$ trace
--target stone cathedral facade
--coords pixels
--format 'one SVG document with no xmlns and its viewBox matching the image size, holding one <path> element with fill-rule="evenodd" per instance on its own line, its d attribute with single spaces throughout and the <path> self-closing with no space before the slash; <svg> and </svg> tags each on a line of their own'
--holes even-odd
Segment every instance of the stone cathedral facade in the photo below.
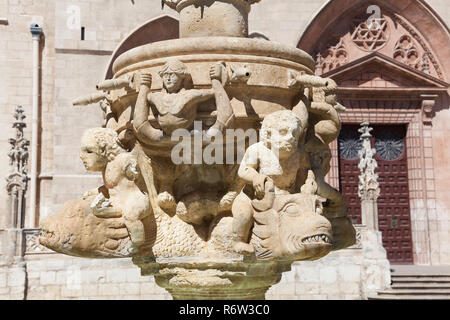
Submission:
<svg viewBox="0 0 450 320">
<path fill-rule="evenodd" d="M 372 1 L 326 0 L 276 0 L 253 4 L 249 19 L 249 37 L 270 40 L 299 48 L 310 54 L 316 61 L 316 75 L 333 79 L 339 85 L 339 101 L 348 111 L 341 113 L 342 129 L 339 139 L 332 146 L 331 169 L 326 180 L 345 196 L 358 239 L 355 245 L 316 262 L 297 262 L 267 294 L 267 299 L 365 299 L 378 290 L 390 288 L 389 268 L 393 265 L 450 266 L 450 166 L 448 144 L 450 61 L 450 4 L 444 0 L 376 0 Z M 95 89 L 96 84 L 112 77 L 112 64 L 125 51 L 145 44 L 179 37 L 179 18 L 159 1 L 103 0 L 98 1 L 64 0 L 0 0 L 0 70 L 4 78 L 0 84 L 1 134 L 0 143 L 0 178 L 0 299 L 169 299 L 170 295 L 155 284 L 153 277 L 140 277 L 140 271 L 129 259 L 107 260 L 90 260 L 59 255 L 41 246 L 38 241 L 39 221 L 57 212 L 67 200 L 79 198 L 84 192 L 101 184 L 101 175 L 86 173 L 79 158 L 80 140 L 85 129 L 102 125 L 104 111 L 96 104 L 81 107 L 72 105 L 73 100 Z M 370 140 L 374 149 L 379 184 L 378 213 L 375 218 L 377 234 L 369 233 L 358 191 L 360 137 L 359 124 L 367 120 L 373 128 Z"/>
</svg>

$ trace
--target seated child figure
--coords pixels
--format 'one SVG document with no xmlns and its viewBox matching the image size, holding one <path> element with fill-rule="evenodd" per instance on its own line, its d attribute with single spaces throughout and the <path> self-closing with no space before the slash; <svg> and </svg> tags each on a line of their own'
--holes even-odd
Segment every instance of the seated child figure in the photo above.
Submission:
<svg viewBox="0 0 450 320">
<path fill-rule="evenodd" d="M 144 225 L 141 220 L 148 216 L 151 211 L 148 197 L 138 186 L 136 181 L 139 176 L 136 158 L 120 146 L 117 133 L 114 130 L 105 128 L 94 128 L 86 131 L 82 138 L 82 148 L 80 157 L 87 171 L 102 172 L 104 185 L 98 189 L 96 198 L 93 201 L 90 206 L 95 216 L 102 218 L 118 217 L 123 216 L 127 228 L 133 245 L 132 253 L 138 253 L 145 240 L 145 234 Z"/>
<path fill-rule="evenodd" d="M 305 129 L 301 125 L 301 120 L 291 111 L 285 110 L 275 112 L 266 116 L 262 124 L 260 135 L 261 141 L 249 147 L 246 152 L 239 168 L 238 175 L 247 184 L 235 200 L 232 207 L 233 223 L 234 251 L 243 254 L 252 254 L 254 250 L 253 246 L 249 243 L 250 231 L 253 224 L 254 209 L 251 202 L 255 195 L 259 200 L 265 196 L 265 183 L 269 180 L 273 183 L 275 195 L 282 195 L 300 192 L 300 187 L 307 178 L 309 163 L 307 154 L 298 147 L 299 140 L 305 133 Z"/>
</svg>

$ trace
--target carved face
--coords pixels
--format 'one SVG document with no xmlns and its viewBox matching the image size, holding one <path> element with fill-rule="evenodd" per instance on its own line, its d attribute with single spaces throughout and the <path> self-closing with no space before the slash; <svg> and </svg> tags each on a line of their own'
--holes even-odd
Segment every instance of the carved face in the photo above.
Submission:
<svg viewBox="0 0 450 320">
<path fill-rule="evenodd" d="M 272 209 L 264 212 L 259 212 L 255 213 L 255 219 L 257 223 L 253 230 L 254 235 L 252 240 L 257 252 L 257 256 L 261 258 L 269 252 L 271 256 L 278 259 L 293 260 L 313 260 L 318 259 L 328 254 L 332 248 L 332 230 L 331 223 L 324 217 L 319 214 L 320 210 L 317 196 L 313 195 L 299 194 L 289 195 L 276 197 Z M 261 246 L 261 239 L 266 243 Z M 260 244 L 256 243 L 260 240 Z"/>
<path fill-rule="evenodd" d="M 183 86 L 184 80 L 185 79 L 178 74 L 169 70 L 168 71 L 163 73 L 162 76 L 164 87 L 167 91 L 169 93 L 175 93 L 181 90 Z"/>
<path fill-rule="evenodd" d="M 324 217 L 316 213 L 314 196 L 301 195 L 299 194 L 292 197 L 281 198 L 276 202 L 274 207 L 280 216 L 280 239 L 287 254 L 295 259 L 312 260 L 320 258 L 329 253 L 332 247 L 332 234 L 330 222 Z"/>
<path fill-rule="evenodd" d="M 267 116 L 263 123 L 261 130 L 261 138 L 265 145 L 270 149 L 279 151 L 279 158 L 286 157 L 296 151 L 296 150 L 301 132 L 300 121 L 291 111 L 283 111 L 279 112 L 276 112 Z"/>
<path fill-rule="evenodd" d="M 101 155 L 101 152 L 96 140 L 93 136 L 88 135 L 84 135 L 82 139 L 81 144 L 82 145 L 81 150 L 80 157 L 86 170 L 96 172 L 101 171 L 107 166 L 107 161 L 104 156 Z"/>
</svg>

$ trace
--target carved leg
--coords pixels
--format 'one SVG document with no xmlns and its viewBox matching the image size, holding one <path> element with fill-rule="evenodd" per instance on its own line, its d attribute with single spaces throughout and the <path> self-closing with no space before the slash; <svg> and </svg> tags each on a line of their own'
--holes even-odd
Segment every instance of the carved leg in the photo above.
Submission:
<svg viewBox="0 0 450 320">
<path fill-rule="evenodd" d="M 145 227 L 142 220 L 149 215 L 149 202 L 148 197 L 141 194 L 133 194 L 125 203 L 124 210 L 124 214 L 123 214 L 126 227 L 127 227 L 132 243 L 133 253 L 138 253 L 139 250 L 146 241 Z"/>
<path fill-rule="evenodd" d="M 254 247 L 248 243 L 249 239 L 250 233 L 251 228 L 254 222 L 253 215 L 253 209 L 250 198 L 242 192 L 237 196 L 232 206 L 233 222 L 232 226 L 234 242 L 234 250 L 239 253 L 244 254 L 250 254 L 254 253 Z"/>
<path fill-rule="evenodd" d="M 125 219 L 125 224 L 129 232 L 131 239 L 133 247 L 133 251 L 137 251 L 144 244 L 145 240 L 145 236 L 144 227 L 143 223 L 139 220 L 134 220 L 136 221 Z"/>
</svg>

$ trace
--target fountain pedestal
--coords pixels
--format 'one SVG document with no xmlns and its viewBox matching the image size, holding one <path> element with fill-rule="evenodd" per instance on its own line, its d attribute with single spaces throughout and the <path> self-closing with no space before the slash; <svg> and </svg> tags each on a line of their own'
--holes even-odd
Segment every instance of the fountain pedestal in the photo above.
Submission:
<svg viewBox="0 0 450 320">
<path fill-rule="evenodd" d="M 168 291 L 172 296 L 174 300 L 264 300 L 267 290 L 273 285 L 277 284 L 281 279 L 283 272 L 290 271 L 291 262 L 273 262 L 242 261 L 246 259 L 224 260 L 217 259 L 209 261 L 196 257 L 191 261 L 185 258 L 161 260 L 157 262 L 133 258 L 134 263 L 140 267 L 142 276 L 154 276 L 157 284 Z"/>
</svg>

